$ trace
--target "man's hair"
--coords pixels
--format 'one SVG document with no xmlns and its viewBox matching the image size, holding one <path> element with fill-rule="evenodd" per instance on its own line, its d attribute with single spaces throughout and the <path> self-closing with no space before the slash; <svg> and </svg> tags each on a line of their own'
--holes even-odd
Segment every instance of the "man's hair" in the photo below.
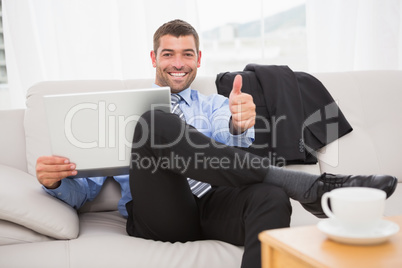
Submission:
<svg viewBox="0 0 402 268">
<path fill-rule="evenodd" d="M 156 55 L 158 49 L 160 45 L 160 38 L 166 35 L 171 35 L 177 38 L 184 36 L 192 35 L 194 37 L 197 53 L 199 52 L 199 38 L 198 34 L 194 28 L 188 23 L 182 20 L 177 19 L 168 22 L 159 27 L 155 33 L 154 34 L 153 41 L 154 51 Z"/>
</svg>

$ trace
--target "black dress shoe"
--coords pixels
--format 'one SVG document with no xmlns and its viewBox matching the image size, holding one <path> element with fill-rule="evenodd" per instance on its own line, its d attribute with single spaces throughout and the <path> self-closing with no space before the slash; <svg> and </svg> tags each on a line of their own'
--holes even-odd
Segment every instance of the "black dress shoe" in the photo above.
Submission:
<svg viewBox="0 0 402 268">
<path fill-rule="evenodd" d="M 374 188 L 382 190 L 386 192 L 387 198 L 391 196 L 395 190 L 397 185 L 398 181 L 395 177 L 391 176 L 383 175 L 370 175 L 366 176 L 362 175 L 357 176 L 347 175 L 336 175 L 324 173 L 317 179 L 306 193 L 305 192 L 305 197 L 308 197 L 313 189 L 316 189 L 317 193 L 317 198 L 315 202 L 307 203 L 301 203 L 303 207 L 314 215 L 319 218 L 325 218 L 327 217 L 323 211 L 321 205 L 321 198 L 323 194 L 337 188 L 346 187 L 365 187 Z M 317 187 L 314 186 L 318 183 Z"/>
</svg>

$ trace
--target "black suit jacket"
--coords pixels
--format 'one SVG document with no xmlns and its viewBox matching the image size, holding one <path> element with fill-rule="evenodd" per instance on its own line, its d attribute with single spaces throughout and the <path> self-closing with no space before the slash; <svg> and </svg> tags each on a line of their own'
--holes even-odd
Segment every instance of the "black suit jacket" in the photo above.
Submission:
<svg viewBox="0 0 402 268">
<path fill-rule="evenodd" d="M 243 79 L 242 91 L 252 95 L 256 106 L 257 117 L 255 128 L 256 132 L 255 141 L 252 146 L 243 149 L 261 156 L 270 158 L 273 165 L 304 164 L 313 164 L 317 162 L 316 155 L 316 150 L 352 131 L 352 128 L 327 90 L 321 82 L 311 75 L 303 72 L 293 72 L 288 66 L 281 66 L 248 64 L 243 71 L 221 73 L 217 75 L 216 84 L 219 93 L 228 97 L 231 91 L 234 78 L 237 74 L 241 74 Z"/>
</svg>

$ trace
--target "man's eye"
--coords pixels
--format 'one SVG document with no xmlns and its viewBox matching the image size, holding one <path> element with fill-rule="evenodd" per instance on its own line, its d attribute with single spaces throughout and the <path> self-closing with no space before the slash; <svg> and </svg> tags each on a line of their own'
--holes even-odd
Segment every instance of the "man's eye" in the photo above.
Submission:
<svg viewBox="0 0 402 268">
<path fill-rule="evenodd" d="M 169 53 L 165 53 L 161 55 L 164 57 L 169 57 L 173 54 Z"/>
</svg>

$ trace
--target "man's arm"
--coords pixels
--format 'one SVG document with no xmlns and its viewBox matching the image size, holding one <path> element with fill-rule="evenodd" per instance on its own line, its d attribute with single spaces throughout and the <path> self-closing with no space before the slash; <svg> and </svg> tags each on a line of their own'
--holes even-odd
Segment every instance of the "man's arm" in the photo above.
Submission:
<svg viewBox="0 0 402 268">
<path fill-rule="evenodd" d="M 211 127 L 211 135 L 210 137 L 219 142 L 230 146 L 245 147 L 249 147 L 253 143 L 255 136 L 254 127 L 252 126 L 239 134 L 232 134 L 231 127 L 232 129 L 232 115 L 229 108 L 229 100 L 221 95 L 222 99 L 221 102 L 218 102 L 220 106 L 215 107 L 215 112 L 210 116 L 209 120 Z"/>
<path fill-rule="evenodd" d="M 94 177 L 92 178 L 65 178 L 61 180 L 60 186 L 54 189 L 47 189 L 44 185 L 43 188 L 47 193 L 56 198 L 61 200 L 77 210 L 88 201 L 92 201 L 99 193 L 106 178 L 107 177 Z"/>
<path fill-rule="evenodd" d="M 36 173 L 38 181 L 42 184 L 44 190 L 49 194 L 63 201 L 76 209 L 80 208 L 85 202 L 93 200 L 98 194 L 101 189 L 106 177 L 83 178 L 73 179 L 65 178 L 69 176 L 76 175 L 75 164 L 72 163 L 66 158 L 54 156 L 45 156 L 37 158 Z"/>
</svg>

